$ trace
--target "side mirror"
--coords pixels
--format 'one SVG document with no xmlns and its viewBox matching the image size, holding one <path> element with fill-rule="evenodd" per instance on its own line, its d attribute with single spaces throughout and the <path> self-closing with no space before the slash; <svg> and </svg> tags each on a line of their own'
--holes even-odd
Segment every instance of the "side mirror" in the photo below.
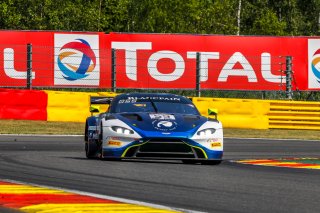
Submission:
<svg viewBox="0 0 320 213">
<path fill-rule="evenodd" d="M 98 106 L 90 106 L 90 112 L 93 113 L 99 113 L 100 111 L 100 107 Z"/>
<path fill-rule="evenodd" d="M 218 109 L 213 108 L 209 108 L 208 111 L 208 116 L 215 116 L 215 118 L 217 121 Z"/>
</svg>

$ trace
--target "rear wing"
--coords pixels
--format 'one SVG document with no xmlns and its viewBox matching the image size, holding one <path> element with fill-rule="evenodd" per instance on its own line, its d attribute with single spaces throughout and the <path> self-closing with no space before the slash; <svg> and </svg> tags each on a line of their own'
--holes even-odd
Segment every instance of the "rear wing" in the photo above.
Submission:
<svg viewBox="0 0 320 213">
<path fill-rule="evenodd" d="M 104 96 L 90 96 L 90 109 L 89 109 L 91 113 L 98 113 L 103 111 L 107 111 L 108 108 L 110 104 L 114 97 Z"/>
<path fill-rule="evenodd" d="M 109 105 L 113 99 L 115 97 L 101 96 L 90 96 L 90 105 L 95 104 L 107 104 Z"/>
</svg>

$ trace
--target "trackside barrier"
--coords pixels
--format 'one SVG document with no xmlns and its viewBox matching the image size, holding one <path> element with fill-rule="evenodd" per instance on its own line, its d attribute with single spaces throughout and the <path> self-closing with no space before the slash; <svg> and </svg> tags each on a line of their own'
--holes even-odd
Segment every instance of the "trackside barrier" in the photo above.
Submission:
<svg viewBox="0 0 320 213">
<path fill-rule="evenodd" d="M 0 89 L 0 119 L 4 119 L 27 120 L 47 120 L 47 95 L 44 91 L 30 90 L 26 90 L 4 89 Z"/>
<path fill-rule="evenodd" d="M 208 108 L 214 108 L 218 110 L 218 118 L 222 123 L 225 128 L 269 129 L 301 129 L 320 130 L 320 102 L 288 101 L 265 100 L 243 99 L 204 98 L 198 98 L 194 97 L 192 100 L 199 110 L 202 115 L 208 116 Z M 75 92 L 47 91 L 7 89 L 0 89 L 0 119 L 33 120 L 61 121 L 72 122 L 84 122 L 87 117 L 92 113 L 89 112 L 90 102 L 90 96 L 104 96 L 113 97 L 117 95 L 116 93 L 102 92 L 95 93 Z M 100 111 L 105 111 L 107 106 L 104 106 Z"/>
<path fill-rule="evenodd" d="M 320 130 L 320 102 L 315 102 L 293 101 L 270 101 L 270 111 L 268 115 L 269 119 L 269 129 L 303 129 L 316 130 Z"/>
<path fill-rule="evenodd" d="M 225 128 L 235 128 L 258 129 L 268 129 L 269 123 L 268 124 L 269 103 L 265 101 L 258 100 L 236 99 L 209 98 L 208 98 L 192 98 L 193 103 L 196 105 L 202 115 L 208 116 L 208 112 L 207 112 L 209 108 L 214 108 L 218 110 L 218 118 L 222 123 Z"/>
<path fill-rule="evenodd" d="M 320 130 L 320 102 L 289 101 L 266 100 L 232 99 L 206 98 L 193 98 L 193 101 L 199 110 L 201 114 L 207 116 L 207 108 L 214 108 L 218 109 L 218 117 L 222 122 L 223 126 L 226 128 L 237 128 L 260 129 L 297 129 Z"/>
<path fill-rule="evenodd" d="M 48 105 L 47 109 L 48 117 L 47 121 L 60 121 L 79 122 L 83 122 L 89 114 L 88 110 L 89 106 L 88 101 L 88 94 L 86 93 L 63 92 L 51 91 L 45 91 L 48 95 Z"/>
<path fill-rule="evenodd" d="M 89 96 L 115 96 L 115 93 L 108 93 L 100 92 L 96 93 L 74 92 L 47 91 L 46 92 L 48 95 L 48 105 L 47 109 L 48 117 L 48 121 L 54 121 L 77 122 L 85 122 L 86 118 L 90 115 L 89 107 L 90 109 L 90 103 Z"/>
</svg>

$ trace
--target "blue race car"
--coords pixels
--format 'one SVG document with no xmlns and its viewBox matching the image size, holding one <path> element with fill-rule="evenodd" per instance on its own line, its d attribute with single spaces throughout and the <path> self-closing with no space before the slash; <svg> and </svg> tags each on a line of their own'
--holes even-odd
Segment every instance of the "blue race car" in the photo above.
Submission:
<svg viewBox="0 0 320 213">
<path fill-rule="evenodd" d="M 87 118 L 85 130 L 85 152 L 87 158 L 120 159 L 157 159 L 180 160 L 186 163 L 218 164 L 222 161 L 223 151 L 223 131 L 222 124 L 217 119 L 216 112 L 214 118 L 208 118 L 201 115 L 191 100 L 182 96 L 170 94 L 134 93 L 120 94 L 114 98 L 102 97 L 92 97 L 91 102 L 92 106 L 96 104 L 109 104 L 107 111 Z M 91 112 L 99 112 L 95 106 L 91 108 Z"/>
</svg>

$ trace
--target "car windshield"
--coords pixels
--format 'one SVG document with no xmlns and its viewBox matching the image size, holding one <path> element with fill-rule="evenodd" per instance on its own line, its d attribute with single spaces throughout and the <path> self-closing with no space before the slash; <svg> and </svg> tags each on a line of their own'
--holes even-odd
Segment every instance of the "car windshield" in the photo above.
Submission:
<svg viewBox="0 0 320 213">
<path fill-rule="evenodd" d="M 189 114 L 193 114 L 198 115 L 199 113 L 195 106 L 192 104 L 181 103 L 169 102 L 157 102 L 149 101 L 147 102 L 126 103 L 119 103 L 116 108 L 116 112 L 118 113 L 123 112 L 147 112 L 168 113 L 174 113 Z"/>
</svg>

